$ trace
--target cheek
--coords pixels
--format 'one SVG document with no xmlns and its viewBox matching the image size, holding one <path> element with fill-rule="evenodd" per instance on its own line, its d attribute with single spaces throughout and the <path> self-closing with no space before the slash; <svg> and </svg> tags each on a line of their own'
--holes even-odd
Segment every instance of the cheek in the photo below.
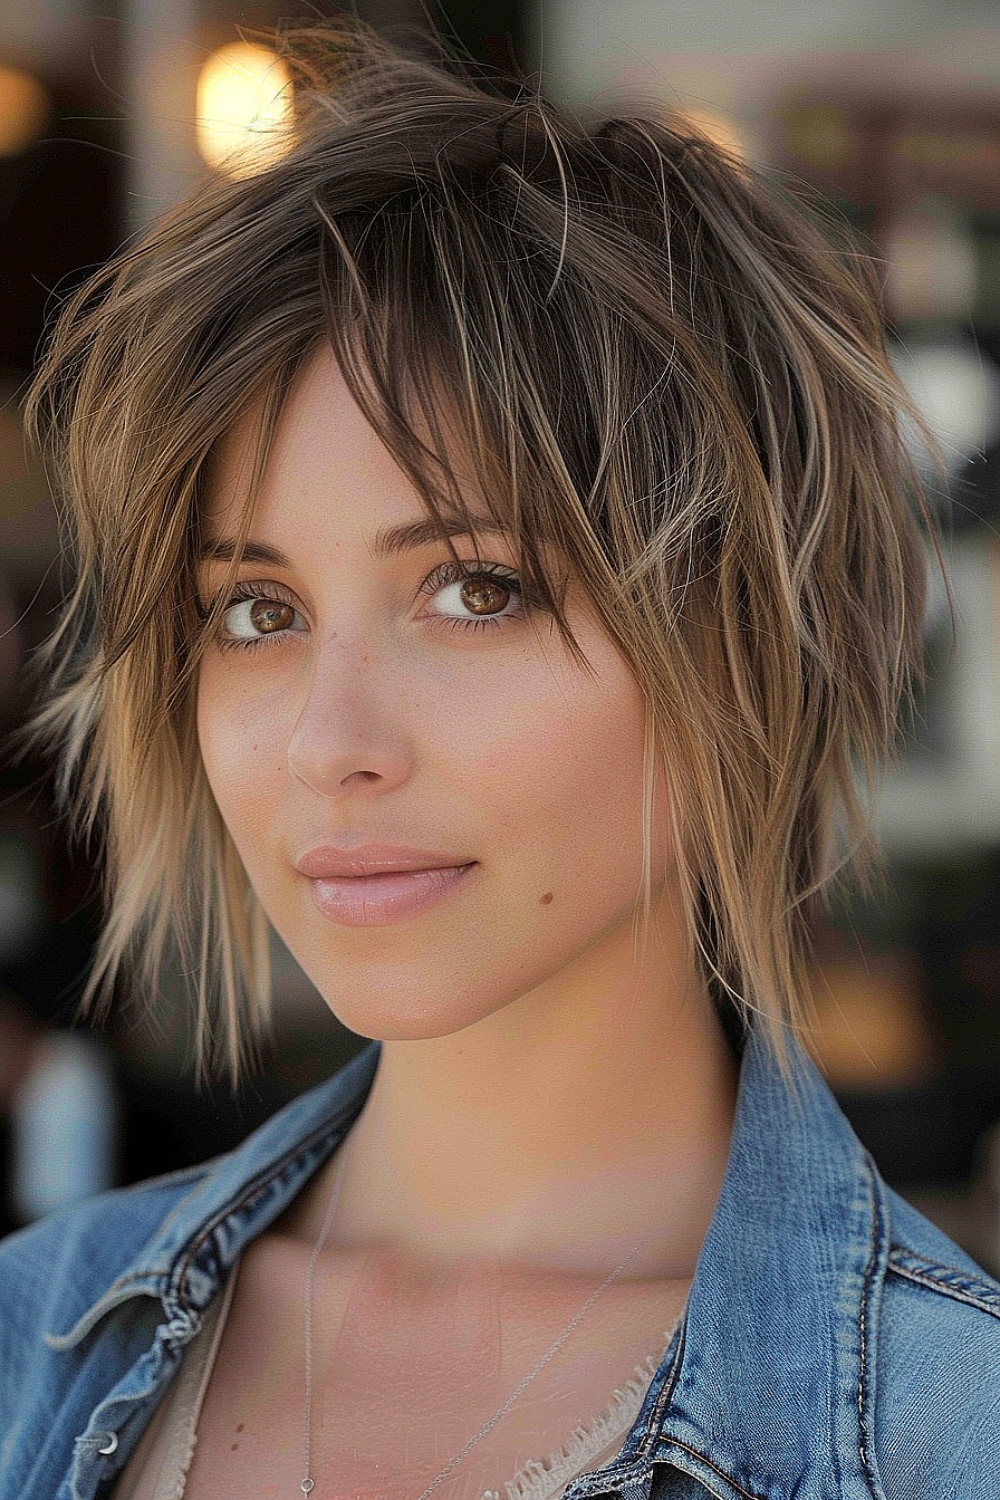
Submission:
<svg viewBox="0 0 1000 1500">
<path fill-rule="evenodd" d="M 528 693 L 503 720 L 504 731 L 476 768 L 481 787 L 494 786 L 526 848 L 535 848 L 540 859 L 552 858 L 552 878 L 565 892 L 604 888 L 613 902 L 641 878 L 645 702 L 638 684 L 617 656 L 602 658 L 597 650 L 589 651 L 598 673 L 593 681 L 576 670 L 548 678 L 544 690 Z M 655 780 L 651 855 L 654 871 L 664 868 L 669 830 L 666 788 L 662 775 Z M 503 804 L 494 807 L 498 827 L 504 822 Z"/>
<path fill-rule="evenodd" d="M 259 699 L 240 688 L 221 662 L 209 658 L 203 666 L 198 679 L 196 717 L 198 741 L 205 774 L 224 821 L 245 860 L 249 853 L 248 842 L 255 828 L 265 823 L 264 810 L 278 787 L 281 771 L 281 741 L 273 704 L 271 713 L 264 709 Z"/>
</svg>

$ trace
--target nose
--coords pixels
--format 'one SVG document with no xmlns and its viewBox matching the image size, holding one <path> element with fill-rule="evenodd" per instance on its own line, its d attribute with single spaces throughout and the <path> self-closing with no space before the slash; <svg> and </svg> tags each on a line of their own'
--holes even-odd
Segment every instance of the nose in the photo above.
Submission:
<svg viewBox="0 0 1000 1500">
<path fill-rule="evenodd" d="M 374 791 L 387 791 L 403 783 L 412 772 L 413 745 L 398 671 L 388 665 L 384 656 L 373 652 L 369 645 L 336 638 L 315 653 L 306 696 L 288 741 L 287 756 L 291 776 L 325 798 L 370 788 Z"/>
</svg>

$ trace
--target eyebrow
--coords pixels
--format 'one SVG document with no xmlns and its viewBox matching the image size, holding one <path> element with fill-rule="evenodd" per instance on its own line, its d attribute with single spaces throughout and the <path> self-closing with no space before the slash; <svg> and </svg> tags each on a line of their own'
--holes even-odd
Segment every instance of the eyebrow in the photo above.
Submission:
<svg viewBox="0 0 1000 1500">
<path fill-rule="evenodd" d="M 438 520 L 432 516 L 420 520 L 381 529 L 374 535 L 372 550 L 374 556 L 381 559 L 405 551 L 429 545 L 445 538 L 472 534 L 462 518 Z M 242 550 L 242 561 L 249 563 L 259 563 L 291 569 L 291 562 L 281 550 L 248 539 Z M 231 537 L 205 540 L 198 553 L 202 561 L 232 561 L 237 551 L 237 541 Z M 508 536 L 507 530 L 487 517 L 469 517 L 476 534 L 487 536 Z"/>
</svg>

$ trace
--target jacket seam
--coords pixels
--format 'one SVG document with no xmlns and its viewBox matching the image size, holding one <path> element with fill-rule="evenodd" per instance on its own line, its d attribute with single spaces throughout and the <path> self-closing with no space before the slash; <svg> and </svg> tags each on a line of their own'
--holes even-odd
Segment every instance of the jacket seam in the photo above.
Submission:
<svg viewBox="0 0 1000 1500">
<path fill-rule="evenodd" d="M 746 1489 L 710 1459 L 697 1449 L 682 1440 L 671 1437 L 670 1442 L 704 1464 L 715 1474 L 748 1500 L 767 1500 L 767 1497 L 760 1496 L 755 1492 Z"/>
<path fill-rule="evenodd" d="M 108 1296 L 120 1290 L 135 1284 L 152 1281 L 163 1281 L 166 1272 L 147 1269 L 124 1274 L 109 1285 L 98 1300 L 102 1301 Z M 97 1306 L 96 1302 L 91 1306 Z M 158 1295 L 154 1291 L 153 1295 Z"/>
<path fill-rule="evenodd" d="M 645 1458 L 650 1457 L 657 1444 L 663 1440 L 664 1415 L 669 1409 L 681 1371 L 686 1343 L 687 1323 L 687 1308 L 685 1307 L 679 1328 L 677 1352 L 663 1388 L 650 1414 L 648 1434 L 644 1445 L 637 1456 Z"/>
<path fill-rule="evenodd" d="M 191 1191 L 185 1194 L 175 1202 L 155 1231 L 156 1237 L 161 1237 L 173 1222 L 200 1194 L 211 1180 L 213 1171 L 230 1158 L 232 1152 L 224 1152 L 197 1166 L 183 1169 L 153 1180 L 152 1184 L 141 1184 L 137 1186 L 154 1185 L 179 1185 L 187 1181 L 194 1181 Z"/>
<path fill-rule="evenodd" d="M 270 1185 L 289 1165 L 309 1155 L 313 1148 L 328 1137 L 336 1135 L 346 1117 L 342 1113 L 335 1121 L 326 1120 L 304 1140 L 300 1141 L 283 1156 L 246 1184 L 239 1198 L 228 1203 L 203 1225 L 200 1232 L 184 1247 L 185 1253 L 174 1269 L 170 1279 L 175 1298 L 182 1311 L 187 1312 L 193 1310 L 193 1303 L 182 1291 L 191 1265 L 205 1244 L 222 1222 L 242 1210 Z M 360 1112 L 360 1105 L 352 1119 Z"/>
<path fill-rule="evenodd" d="M 133 1194 L 182 1184 L 195 1179 L 195 1189 L 174 1203 L 154 1232 L 154 1236 L 161 1237 L 165 1229 L 208 1179 L 213 1164 L 224 1160 L 228 1153 L 222 1153 L 209 1161 L 162 1174 L 158 1177 L 127 1185 L 116 1191 L 126 1194 Z M 163 1290 L 149 1286 L 148 1282 L 166 1283 L 168 1270 L 147 1264 L 121 1273 L 80 1316 L 72 1327 L 64 1333 L 54 1333 L 50 1330 L 44 1330 L 42 1336 L 48 1347 L 57 1348 L 50 1340 L 62 1341 L 70 1338 L 75 1330 L 100 1304 L 133 1287 L 139 1287 L 153 1297 L 163 1295 Z M 81 1337 L 86 1337 L 99 1322 L 98 1317 Z M 102 1316 L 114 1309 L 108 1306 Z"/>
<path fill-rule="evenodd" d="M 868 1260 L 865 1270 L 859 1320 L 860 1361 L 858 1391 L 859 1455 L 868 1486 L 876 1500 L 884 1500 L 884 1492 L 876 1464 L 873 1440 L 869 1454 L 869 1430 L 868 1415 L 869 1391 L 868 1356 L 869 1334 L 869 1305 L 873 1297 L 879 1257 L 879 1248 L 885 1238 L 885 1220 L 878 1190 L 874 1162 L 866 1151 L 871 1211 L 871 1233 Z"/>
<path fill-rule="evenodd" d="M 933 1273 L 940 1271 L 964 1277 L 965 1273 L 919 1256 L 900 1246 L 907 1255 L 923 1262 L 922 1266 L 908 1265 L 896 1259 L 894 1253 L 890 1251 L 889 1268 L 895 1274 L 916 1284 L 980 1310 L 1000 1319 L 1000 1293 L 995 1303 L 977 1294 L 971 1288 L 957 1286 Z M 989 1293 L 991 1289 L 982 1282 L 983 1290 Z"/>
<path fill-rule="evenodd" d="M 40 1333 L 46 1346 L 56 1352 L 65 1352 L 78 1346 L 109 1314 L 140 1293 L 154 1298 L 162 1298 L 162 1292 L 157 1288 L 139 1284 L 150 1276 L 130 1276 L 112 1284 L 100 1298 L 82 1313 L 66 1332 L 59 1333 L 44 1329 Z M 163 1281 L 162 1272 L 152 1278 Z M 117 1296 L 124 1291 L 126 1296 Z"/>
<path fill-rule="evenodd" d="M 663 1432 L 663 1415 L 669 1408 L 681 1373 L 686 1342 L 687 1318 L 686 1310 L 679 1327 L 678 1348 L 663 1389 L 650 1416 L 650 1441 L 636 1454 L 637 1459 L 655 1462 L 669 1462 L 669 1458 L 661 1451 L 664 1444 L 678 1448 L 700 1461 L 728 1485 L 732 1486 L 746 1500 L 766 1500 L 754 1492 L 747 1490 L 704 1454 L 678 1437 Z M 622 1479 L 621 1475 L 612 1476 L 616 1482 Z"/>
</svg>

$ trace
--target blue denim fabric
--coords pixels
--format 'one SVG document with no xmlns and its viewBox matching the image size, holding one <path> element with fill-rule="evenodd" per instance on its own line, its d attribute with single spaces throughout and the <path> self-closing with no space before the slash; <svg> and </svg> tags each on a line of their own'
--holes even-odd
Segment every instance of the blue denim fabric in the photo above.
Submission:
<svg viewBox="0 0 1000 1500">
<path fill-rule="evenodd" d="M 793 1087 L 786 1086 L 762 1037 L 753 1031 L 745 1049 L 726 1176 L 694 1275 L 687 1310 L 616 1458 L 570 1484 L 568 1500 L 609 1494 L 635 1500 L 895 1500 L 997 1500 L 1000 1495 L 1000 1284 L 884 1184 L 816 1069 L 795 1043 Z M 279 1214 L 343 1138 L 363 1104 L 377 1067 L 382 1044 L 372 1041 L 338 1074 L 276 1114 L 235 1151 L 191 1170 L 107 1194 L 10 1236 L 0 1246 L 0 1500 L 86 1500 L 107 1493 L 136 1444 L 209 1303 L 241 1250 Z"/>
</svg>

